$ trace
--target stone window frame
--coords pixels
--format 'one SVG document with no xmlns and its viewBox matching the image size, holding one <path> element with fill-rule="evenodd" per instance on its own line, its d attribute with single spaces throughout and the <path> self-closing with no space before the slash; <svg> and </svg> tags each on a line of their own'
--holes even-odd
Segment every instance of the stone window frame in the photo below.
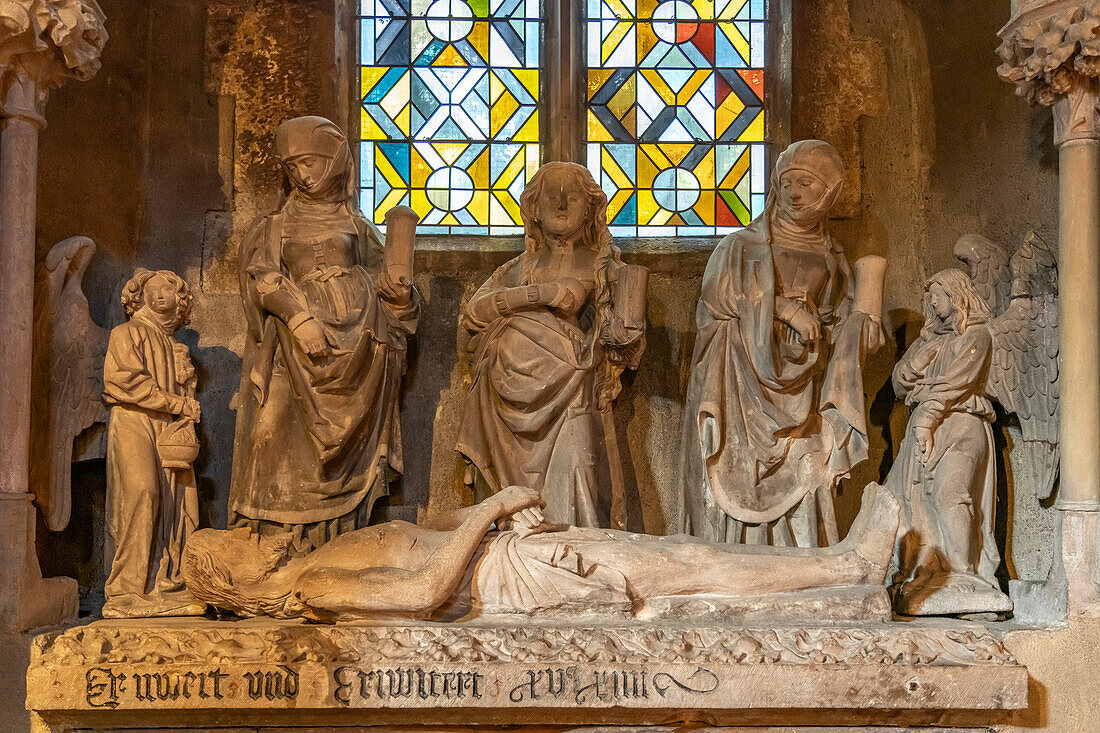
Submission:
<svg viewBox="0 0 1100 733">
<path fill-rule="evenodd" d="M 543 0 L 543 35 L 540 45 L 540 164 L 553 161 L 574 161 L 586 166 L 587 22 L 587 0 Z M 794 0 L 766 0 L 769 21 L 766 27 L 765 60 L 765 146 L 768 171 L 772 168 L 777 153 L 791 143 L 793 34 L 792 21 Z M 360 116 L 359 0 L 335 0 L 335 80 L 338 91 L 336 117 L 344 122 L 353 151 L 354 166 L 358 177 Z M 523 250 L 524 235 L 435 234 L 418 236 L 418 250 L 491 252 Z M 665 254 L 713 249 L 724 235 L 689 237 L 615 237 L 616 244 L 626 253 L 634 251 Z"/>
</svg>

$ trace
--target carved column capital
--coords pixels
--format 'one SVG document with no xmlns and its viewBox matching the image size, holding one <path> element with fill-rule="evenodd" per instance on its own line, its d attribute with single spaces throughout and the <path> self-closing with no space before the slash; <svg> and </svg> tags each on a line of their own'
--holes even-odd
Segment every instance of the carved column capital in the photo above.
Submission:
<svg viewBox="0 0 1100 733">
<path fill-rule="evenodd" d="M 44 126 L 44 106 L 50 91 L 61 86 L 70 78 L 85 80 L 92 78 L 100 67 L 100 55 L 108 36 L 104 26 L 105 17 L 96 0 L 0 0 L 0 116 L 27 119 L 40 127 Z"/>
<path fill-rule="evenodd" d="M 1055 142 L 1059 146 L 1073 140 L 1100 139 L 1100 28 L 1100 4 L 1094 0 L 1017 0 L 1014 4 L 1014 17 L 1000 32 L 1002 43 L 997 51 L 1003 63 L 997 70 L 1001 78 L 1016 85 L 1016 93 L 1033 103 L 1054 108 Z"/>
</svg>

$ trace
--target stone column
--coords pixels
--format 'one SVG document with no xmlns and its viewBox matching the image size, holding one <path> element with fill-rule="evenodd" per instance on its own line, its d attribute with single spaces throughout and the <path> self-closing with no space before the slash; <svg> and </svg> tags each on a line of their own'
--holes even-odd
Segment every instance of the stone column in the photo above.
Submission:
<svg viewBox="0 0 1100 733">
<path fill-rule="evenodd" d="M 49 92 L 71 78 L 90 79 L 99 68 L 99 56 L 107 36 L 103 27 L 104 15 L 94 0 L 0 0 L 0 333 L 4 336 L 0 355 L 0 423 L 4 445 L 0 453 L 0 631 L 18 631 L 74 617 L 77 609 L 76 581 L 65 578 L 42 579 L 36 553 L 35 538 L 36 518 L 29 487 L 31 377 L 38 133 L 45 125 L 43 111 Z"/>
<path fill-rule="evenodd" d="M 1061 552 L 1071 613 L 1100 611 L 1100 469 L 1100 107 L 1100 4 L 1086 0 L 1013 0 L 1013 18 L 1000 33 L 1001 77 L 1017 86 L 1017 93 L 1032 103 L 1053 108 L 1055 145 L 1059 148 L 1059 267 L 1061 392 L 1060 407 L 1060 484 L 1057 506 L 1061 513 Z"/>
</svg>

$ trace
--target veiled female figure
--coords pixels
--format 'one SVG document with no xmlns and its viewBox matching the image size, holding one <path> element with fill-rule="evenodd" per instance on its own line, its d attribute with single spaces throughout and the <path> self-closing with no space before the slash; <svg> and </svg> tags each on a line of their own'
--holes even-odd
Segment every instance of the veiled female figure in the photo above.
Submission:
<svg viewBox="0 0 1100 733">
<path fill-rule="evenodd" d="M 383 246 L 378 230 L 358 212 L 350 151 L 345 137 L 333 123 L 320 117 L 300 117 L 281 124 L 274 145 L 284 173 L 285 201 L 252 228 L 242 248 L 240 263 L 241 290 L 248 322 L 248 338 L 242 371 L 230 505 L 230 524 L 250 526 L 261 533 L 292 532 L 294 551 L 300 555 L 368 522 L 373 501 L 388 493 L 389 471 L 402 472 L 398 395 L 406 357 L 406 338 L 416 330 L 420 298 L 407 280 L 393 282 L 381 266 Z"/>
<path fill-rule="evenodd" d="M 683 531 L 712 541 L 811 547 L 837 541 L 832 492 L 840 479 L 867 456 L 867 431 L 862 376 L 863 357 L 883 343 L 879 316 L 853 311 L 853 277 L 840 244 L 831 237 L 826 222 L 840 192 L 844 171 L 842 159 L 828 143 L 812 140 L 793 144 L 778 158 L 763 216 L 721 241 L 708 262 L 697 312 L 697 332 L 685 414 L 682 455 Z"/>
<path fill-rule="evenodd" d="M 896 393 L 913 409 L 904 438 L 884 486 L 896 496 L 902 508 L 896 555 L 899 572 L 894 601 L 901 614 L 932 615 L 1009 611 L 1013 603 L 999 590 L 994 574 L 1001 560 L 993 533 L 996 470 L 992 427 L 995 415 L 986 391 L 994 343 L 988 325 L 994 314 L 961 270 L 948 269 L 934 275 L 925 285 L 924 306 L 925 323 L 920 335 L 896 366 L 891 379 Z"/>
<path fill-rule="evenodd" d="M 614 289 L 622 266 L 619 250 L 613 246 L 606 222 L 607 198 L 585 167 L 571 163 L 548 163 L 537 171 L 519 199 L 526 240 L 525 252 L 499 268 L 468 302 L 459 322 L 472 336 L 472 385 L 465 404 L 457 448 L 472 465 L 466 475 L 478 498 L 514 484 L 538 489 L 546 503 L 547 521 L 598 527 L 604 514 L 596 487 L 618 480 L 611 406 L 620 389 L 619 377 L 624 367 L 635 368 L 644 348 L 644 322 L 628 329 L 615 307 Z"/>
</svg>

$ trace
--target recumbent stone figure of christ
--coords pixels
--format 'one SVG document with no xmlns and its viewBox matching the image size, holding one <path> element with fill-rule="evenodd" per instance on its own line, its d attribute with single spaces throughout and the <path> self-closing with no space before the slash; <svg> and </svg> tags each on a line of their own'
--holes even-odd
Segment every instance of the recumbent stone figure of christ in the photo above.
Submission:
<svg viewBox="0 0 1100 733">
<path fill-rule="evenodd" d="M 319 117 L 298 117 L 280 125 L 274 144 L 284 178 L 283 199 L 277 209 L 254 225 L 243 244 L 240 262 L 240 282 L 248 328 L 241 380 L 229 511 L 231 523 L 265 533 L 290 531 L 294 553 L 306 553 L 341 534 L 367 524 L 374 500 L 387 494 L 390 476 L 403 470 L 398 398 L 406 361 L 406 338 L 416 330 L 421 298 L 411 283 L 415 214 L 404 206 L 388 213 L 386 248 L 378 231 L 359 211 L 348 140 L 332 122 Z"/>
<path fill-rule="evenodd" d="M 885 582 L 899 521 L 899 505 L 889 492 L 873 485 L 864 492 L 862 508 L 845 540 L 834 547 L 817 549 L 761 547 L 713 543 L 686 536 L 660 537 L 607 529 L 563 527 L 545 521 L 540 493 L 527 487 L 508 487 L 474 506 L 444 514 L 430 527 L 395 520 L 344 534 L 304 557 L 291 558 L 292 533 L 260 535 L 244 527 L 228 530 L 203 529 L 194 534 L 187 545 L 183 571 L 189 590 L 205 603 L 243 615 L 309 619 L 322 622 L 397 619 L 461 620 L 502 615 L 613 618 L 675 618 L 698 600 L 712 611 L 751 597 L 767 608 L 778 608 L 785 598 L 809 597 L 832 604 L 846 589 L 857 589 L 886 598 Z M 495 523 L 511 518 L 511 530 L 490 531 Z"/>
</svg>

